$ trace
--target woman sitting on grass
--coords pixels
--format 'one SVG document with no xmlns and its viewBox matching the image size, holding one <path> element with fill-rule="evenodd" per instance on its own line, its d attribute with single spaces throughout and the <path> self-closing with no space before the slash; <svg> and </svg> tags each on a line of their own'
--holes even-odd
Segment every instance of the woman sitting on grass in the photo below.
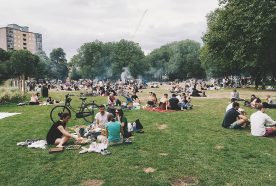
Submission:
<svg viewBox="0 0 276 186">
<path fill-rule="evenodd" d="M 124 115 L 123 111 L 121 109 L 117 109 L 115 112 L 116 116 L 116 120 L 120 122 L 121 124 L 121 126 L 123 130 L 123 138 L 126 139 L 132 136 L 133 135 L 129 132 L 128 131 L 128 123 L 127 119 Z"/>
<path fill-rule="evenodd" d="M 124 135 L 123 126 L 122 128 L 120 122 L 115 120 L 114 116 L 112 114 L 108 114 L 108 123 L 106 125 L 106 135 L 108 139 L 108 145 L 114 145 L 123 143 L 123 133 Z"/>
<path fill-rule="evenodd" d="M 77 140 L 82 140 L 77 135 L 73 135 L 69 133 L 66 129 L 66 125 L 70 118 L 70 114 L 68 113 L 64 113 L 60 116 L 60 120 L 53 124 L 48 133 L 46 138 L 48 145 L 58 145 L 55 147 L 63 147 L 64 144 L 71 138 L 73 138 Z"/>
<path fill-rule="evenodd" d="M 150 91 L 150 95 L 147 102 L 147 106 L 150 107 L 155 107 L 157 103 L 157 98 L 155 93 L 151 92 Z"/>
<path fill-rule="evenodd" d="M 39 93 L 35 93 L 37 94 L 33 93 L 31 97 L 31 99 L 29 103 L 29 105 L 39 105 L 39 99 L 38 96 L 39 98 Z"/>
</svg>

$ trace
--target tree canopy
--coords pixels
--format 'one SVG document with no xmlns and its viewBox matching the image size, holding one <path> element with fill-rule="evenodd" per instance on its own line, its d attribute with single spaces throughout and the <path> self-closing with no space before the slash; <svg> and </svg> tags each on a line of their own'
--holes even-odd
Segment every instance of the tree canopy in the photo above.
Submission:
<svg viewBox="0 0 276 186">
<path fill-rule="evenodd" d="M 221 0 L 219 8 L 212 12 L 207 17 L 207 22 L 208 28 L 206 33 L 203 38 L 204 45 L 201 49 L 200 57 L 202 64 L 209 74 L 214 76 L 247 74 L 257 79 L 266 75 L 272 75 L 276 78 L 276 63 L 275 59 L 276 51 L 276 14 L 275 12 L 276 2 L 272 0 L 246 0 L 242 1 L 236 0 Z"/>
</svg>

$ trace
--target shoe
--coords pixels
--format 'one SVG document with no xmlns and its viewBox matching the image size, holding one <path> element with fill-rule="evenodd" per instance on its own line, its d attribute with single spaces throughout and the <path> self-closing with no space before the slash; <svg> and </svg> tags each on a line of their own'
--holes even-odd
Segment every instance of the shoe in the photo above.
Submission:
<svg viewBox="0 0 276 186">
<path fill-rule="evenodd" d="M 88 149 L 83 147 L 82 146 L 82 150 L 78 153 L 81 154 L 83 154 L 88 152 Z"/>
<path fill-rule="evenodd" d="M 110 155 L 112 153 L 106 149 L 102 149 L 101 152 L 102 155 Z"/>
<path fill-rule="evenodd" d="M 132 141 L 129 139 L 127 139 L 123 142 L 126 144 L 132 144 Z"/>
</svg>

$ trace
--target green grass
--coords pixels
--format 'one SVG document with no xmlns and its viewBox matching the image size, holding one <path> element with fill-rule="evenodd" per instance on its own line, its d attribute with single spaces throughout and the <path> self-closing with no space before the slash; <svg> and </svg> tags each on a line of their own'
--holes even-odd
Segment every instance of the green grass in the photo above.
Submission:
<svg viewBox="0 0 276 186">
<path fill-rule="evenodd" d="M 145 134 L 135 134 L 133 145 L 126 145 L 110 147 L 111 156 L 104 156 L 94 153 L 89 153 L 81 155 L 76 151 L 64 151 L 63 153 L 49 154 L 47 150 L 28 149 L 16 146 L 17 142 L 33 138 L 45 138 L 48 130 L 51 125 L 49 115 L 52 106 L 30 106 L 18 107 L 14 105 L 8 105 L 0 106 L 0 112 L 21 112 L 22 114 L 0 120 L 0 138 L 1 142 L 0 155 L 0 185 L 80 185 L 84 180 L 95 179 L 103 180 L 105 185 L 170 185 L 174 180 L 188 176 L 197 178 L 200 185 L 274 185 L 276 181 L 276 175 L 274 169 L 276 162 L 276 138 L 262 138 L 252 137 L 249 130 L 237 131 L 222 129 L 221 122 L 229 99 L 193 99 L 194 109 L 189 111 L 166 113 L 158 113 L 141 110 L 129 111 L 124 112 L 130 122 L 139 118 L 144 127 Z M 82 119 L 71 119 L 69 126 L 84 123 Z M 103 103 L 107 100 L 104 96 L 90 99 L 95 99 L 97 103 Z M 156 169 L 153 173 L 146 174 L 143 169 L 149 167 Z M 55 98 L 63 98 L 64 93 L 50 93 Z M 275 119 L 276 110 L 268 110 L 267 113 Z M 161 124 L 166 124 L 168 128 L 161 130 L 156 127 Z M 78 106 L 78 97 L 73 97 L 73 105 Z M 247 109 L 249 115 L 255 110 Z M 159 155 L 166 152 L 167 156 Z"/>
</svg>

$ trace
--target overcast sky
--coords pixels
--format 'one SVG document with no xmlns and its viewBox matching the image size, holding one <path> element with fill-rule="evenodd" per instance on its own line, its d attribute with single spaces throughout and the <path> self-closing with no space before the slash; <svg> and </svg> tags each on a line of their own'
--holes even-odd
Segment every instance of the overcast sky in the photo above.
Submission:
<svg viewBox="0 0 276 186">
<path fill-rule="evenodd" d="M 4 27 L 8 24 L 13 23 L 23 26 L 29 26 L 30 32 L 37 32 L 43 34 L 43 48 L 47 54 L 54 48 L 60 47 L 64 49 L 69 60 L 77 51 L 77 50 L 83 43 L 93 41 L 97 39 L 104 42 L 111 41 L 118 41 L 122 39 L 132 40 L 139 43 L 143 50 L 146 54 L 153 50 L 167 43 L 180 40 L 191 39 L 202 43 L 201 38 L 206 29 L 206 14 L 218 7 L 218 0 L 0 0 L 0 27 Z"/>
</svg>

